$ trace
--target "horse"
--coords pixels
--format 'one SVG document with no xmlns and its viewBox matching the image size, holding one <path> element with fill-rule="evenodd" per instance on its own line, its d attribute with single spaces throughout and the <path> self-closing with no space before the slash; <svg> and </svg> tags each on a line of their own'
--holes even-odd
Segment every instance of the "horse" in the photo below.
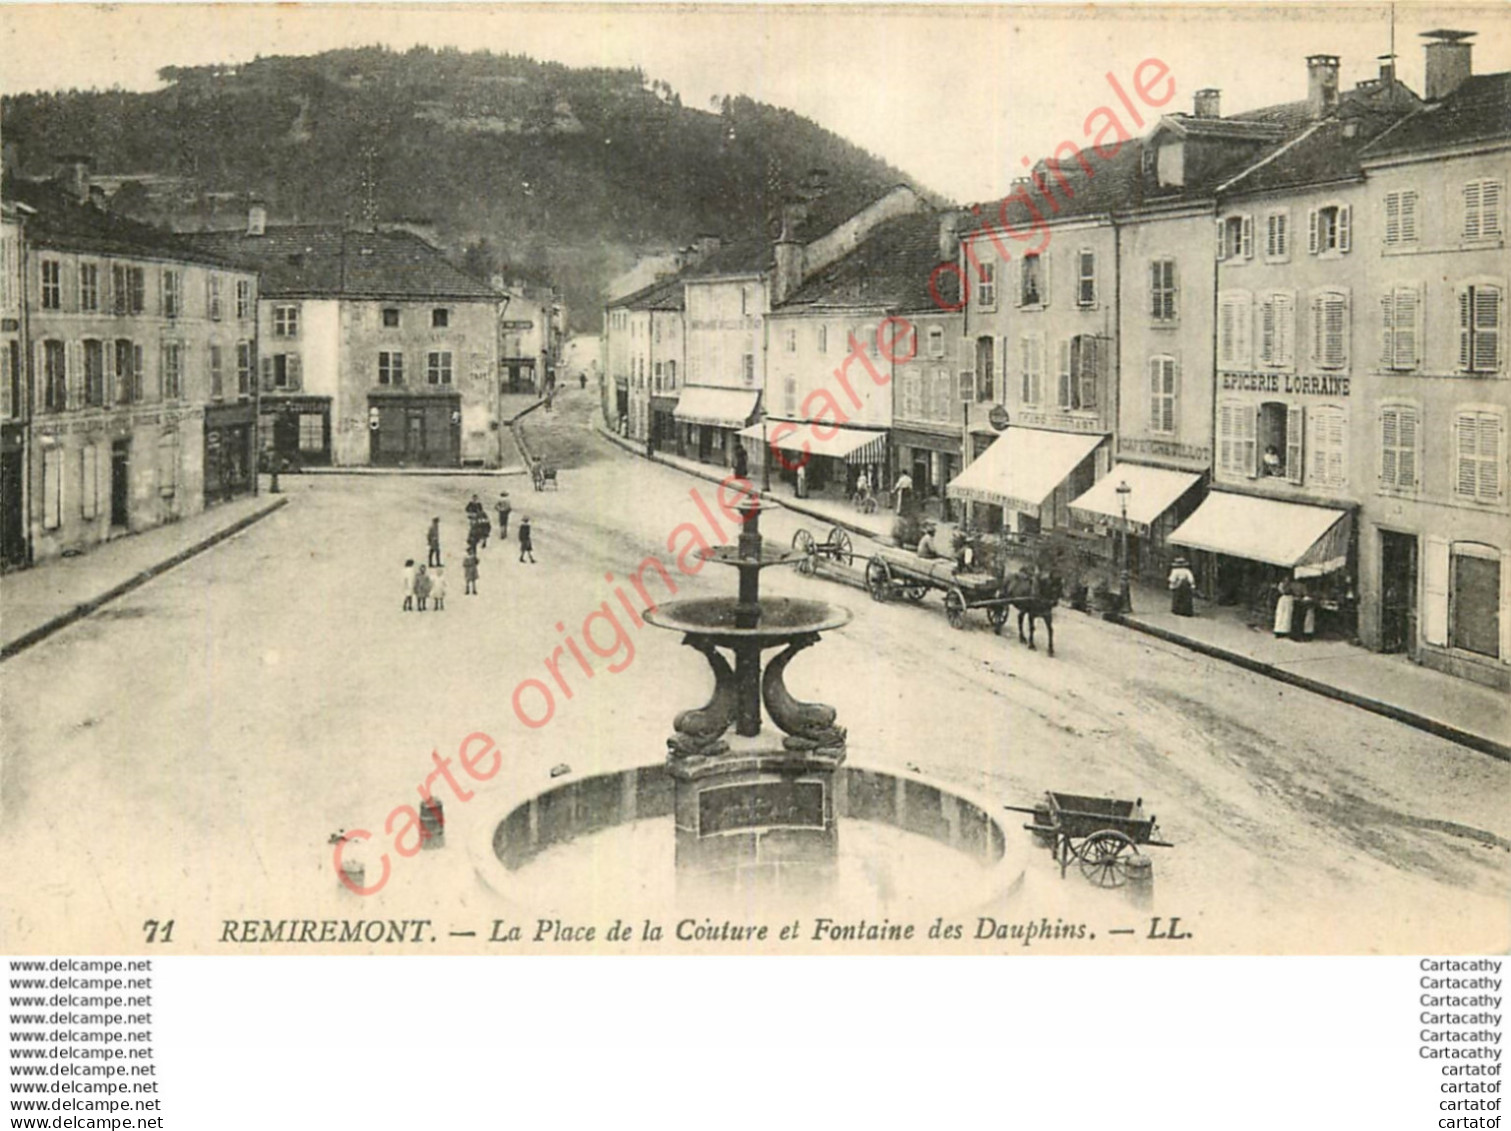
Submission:
<svg viewBox="0 0 1511 1131">
<path fill-rule="evenodd" d="M 1053 609 L 1063 595 L 1063 579 L 1054 572 L 1038 574 L 1021 572 L 1008 579 L 1004 595 L 1018 612 L 1018 630 L 1020 642 L 1026 643 L 1031 650 L 1036 650 L 1035 637 L 1035 621 L 1042 620 L 1046 626 L 1049 657 L 1054 657 Z M 1025 619 L 1029 625 L 1026 638 L 1024 632 Z"/>
</svg>

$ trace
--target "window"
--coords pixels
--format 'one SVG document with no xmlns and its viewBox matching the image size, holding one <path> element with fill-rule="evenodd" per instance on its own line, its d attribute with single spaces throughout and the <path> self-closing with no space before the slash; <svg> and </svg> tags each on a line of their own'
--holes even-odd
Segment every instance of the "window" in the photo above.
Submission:
<svg viewBox="0 0 1511 1131">
<path fill-rule="evenodd" d="M 797 332 L 795 328 L 787 328 L 784 333 L 784 348 L 787 353 L 796 353 L 797 347 Z"/>
<path fill-rule="evenodd" d="M 41 263 L 41 307 L 46 310 L 59 310 L 62 305 L 61 262 L 43 259 Z"/>
<path fill-rule="evenodd" d="M 182 273 L 176 270 L 164 269 L 161 276 L 162 290 L 162 311 L 165 318 L 179 318 L 182 313 Z"/>
<path fill-rule="evenodd" d="M 1231 292 L 1220 296 L 1218 306 L 1218 366 L 1231 369 L 1248 367 L 1251 363 L 1252 355 L 1251 333 L 1253 324 L 1250 295 L 1246 292 Z"/>
<path fill-rule="evenodd" d="M 1250 215 L 1228 217 L 1218 221 L 1218 259 L 1222 261 L 1252 258 L 1253 248 L 1253 220 Z"/>
<path fill-rule="evenodd" d="M 98 515 L 99 485 L 98 481 L 99 447 L 94 444 L 88 444 L 80 449 L 80 505 L 81 517 L 87 520 L 94 520 Z"/>
<path fill-rule="evenodd" d="M 1499 285 L 1475 284 L 1460 288 L 1458 294 L 1459 316 L 1459 371 L 1469 373 L 1497 373 L 1501 366 L 1501 338 L 1503 289 Z"/>
<path fill-rule="evenodd" d="M 275 337 L 290 338 L 298 336 L 299 330 L 299 307 L 295 304 L 279 304 L 274 307 L 273 318 L 273 333 Z"/>
<path fill-rule="evenodd" d="M 1150 357 L 1149 366 L 1150 396 L 1150 430 L 1158 433 L 1173 434 L 1176 428 L 1175 401 L 1177 389 L 1177 367 L 1174 358 L 1167 356 Z"/>
<path fill-rule="evenodd" d="M 1047 295 L 1045 284 L 1043 258 L 1037 254 L 1026 254 L 1021 265 L 1020 306 L 1037 306 L 1044 305 Z"/>
<path fill-rule="evenodd" d="M 1502 603 L 1501 551 L 1496 547 L 1480 543 L 1458 542 L 1451 545 L 1451 623 L 1449 627 L 1449 642 L 1452 647 L 1494 658 L 1501 656 L 1501 622 L 1507 614 Z"/>
<path fill-rule="evenodd" d="M 83 344 L 84 382 L 85 404 L 91 407 L 103 406 L 105 402 L 105 350 L 104 343 L 98 340 L 85 340 Z"/>
<path fill-rule="evenodd" d="M 669 391 L 677 389 L 677 366 L 675 360 L 666 362 L 666 389 Z"/>
<path fill-rule="evenodd" d="M 1422 307 L 1419 288 L 1413 286 L 1398 286 L 1381 295 L 1382 321 L 1381 366 L 1387 369 L 1407 371 L 1416 369 L 1419 363 L 1419 348 Z"/>
<path fill-rule="evenodd" d="M 432 328 L 445 328 L 449 327 L 449 308 L 436 308 L 432 310 L 431 322 Z"/>
<path fill-rule="evenodd" d="M 1333 205 L 1309 211 L 1308 244 L 1309 252 L 1314 255 L 1336 255 L 1346 253 L 1350 250 L 1351 210 L 1347 205 Z"/>
<path fill-rule="evenodd" d="M 821 354 L 827 353 L 828 349 L 828 328 L 826 324 L 820 324 L 817 329 L 817 351 Z"/>
<path fill-rule="evenodd" d="M 48 339 L 42 343 L 43 377 L 43 411 L 60 412 L 67 408 L 67 375 L 65 342 Z"/>
<path fill-rule="evenodd" d="M 1347 418 L 1345 410 L 1339 407 L 1325 406 L 1311 409 L 1308 413 L 1307 428 L 1310 452 L 1309 478 L 1312 484 L 1330 487 L 1344 487 L 1347 481 Z"/>
<path fill-rule="evenodd" d="M 427 354 L 427 382 L 432 385 L 452 385 L 453 368 L 451 351 L 432 351 Z"/>
<path fill-rule="evenodd" d="M 80 310 L 86 312 L 97 312 L 99 308 L 99 264 L 87 263 L 80 263 L 79 268 L 80 298 Z"/>
<path fill-rule="evenodd" d="M 253 313 L 252 306 L 252 288 L 250 280 L 238 280 L 236 284 L 236 316 L 238 320 L 245 320 L 251 318 Z"/>
<path fill-rule="evenodd" d="M 1026 405 L 1033 406 L 1041 405 L 1043 399 L 1044 343 L 1042 338 L 1025 334 L 1020 340 L 1022 367 L 1021 401 Z"/>
<path fill-rule="evenodd" d="M 299 391 L 302 383 L 302 360 L 300 354 L 290 353 L 280 353 L 262 359 L 263 377 L 263 386 L 265 390 L 281 389 L 291 391 Z"/>
<path fill-rule="evenodd" d="M 996 303 L 996 293 L 995 263 L 989 261 L 978 264 L 976 296 L 978 308 L 986 309 L 995 309 Z"/>
<path fill-rule="evenodd" d="M 918 368 L 908 367 L 903 370 L 902 383 L 903 416 L 908 419 L 922 419 L 924 415 L 923 375 Z"/>
<path fill-rule="evenodd" d="M 1311 362 L 1321 368 L 1334 369 L 1346 367 L 1348 363 L 1348 294 L 1340 289 L 1316 292 L 1311 298 Z"/>
<path fill-rule="evenodd" d="M 1095 410 L 1098 405 L 1098 385 L 1100 373 L 1099 339 L 1092 335 L 1079 335 L 1059 343 L 1058 392 L 1057 402 L 1060 408 L 1071 411 Z"/>
<path fill-rule="evenodd" d="M 248 342 L 238 342 L 237 347 L 237 396 L 244 399 L 250 396 L 254 363 L 254 357 L 252 343 Z"/>
<path fill-rule="evenodd" d="M 1418 441 L 1420 420 L 1418 410 L 1414 405 L 1382 405 L 1380 420 L 1380 442 L 1381 446 L 1380 481 L 1382 489 L 1389 491 L 1414 492 L 1418 486 L 1418 471 L 1420 460 Z"/>
<path fill-rule="evenodd" d="M 938 367 L 933 373 L 931 384 L 932 388 L 928 411 L 931 418 L 943 422 L 952 420 L 952 406 L 955 400 L 953 386 L 948 369 Z"/>
<path fill-rule="evenodd" d="M 404 356 L 402 352 L 392 351 L 380 351 L 378 355 L 378 384 L 383 385 L 404 385 Z"/>
<path fill-rule="evenodd" d="M 1254 476 L 1257 472 L 1257 441 L 1256 428 L 1259 415 L 1251 405 L 1235 402 L 1220 404 L 1218 412 L 1218 465 L 1220 471 L 1233 475 Z"/>
<path fill-rule="evenodd" d="M 797 379 L 794 373 L 789 372 L 783 376 L 783 412 L 789 416 L 797 416 Z"/>
<path fill-rule="evenodd" d="M 1165 258 L 1153 260 L 1151 264 L 1151 317 L 1155 322 L 1172 323 L 1177 319 L 1178 311 L 1175 263 L 1173 259 Z"/>
<path fill-rule="evenodd" d="M 44 503 L 43 525 L 45 529 L 51 530 L 58 529 L 61 524 L 63 479 L 62 472 L 62 448 L 54 447 L 43 451 L 42 474 L 42 491 Z"/>
<path fill-rule="evenodd" d="M 1095 254 L 1090 250 L 1084 249 L 1078 252 L 1077 260 L 1078 266 L 1077 297 L 1077 306 L 1084 308 L 1094 307 L 1096 303 L 1096 283 Z"/>
<path fill-rule="evenodd" d="M 663 363 L 658 361 L 654 363 L 653 374 L 653 385 L 654 391 L 658 393 L 662 391 L 663 387 L 663 381 L 664 367 Z"/>
<path fill-rule="evenodd" d="M 323 413 L 300 413 L 299 418 L 299 451 L 304 452 L 322 452 L 325 446 L 325 422 Z"/>
<path fill-rule="evenodd" d="M 143 381 L 144 377 L 143 348 L 127 339 L 118 339 L 115 343 L 116 398 L 118 403 L 125 404 L 140 402 L 144 394 Z"/>
<path fill-rule="evenodd" d="M 160 358 L 161 392 L 163 398 L 171 400 L 181 399 L 183 395 L 183 345 L 177 342 L 164 342 L 161 346 Z"/>
<path fill-rule="evenodd" d="M 660 343 L 662 339 L 662 325 L 660 321 L 653 319 L 652 327 L 653 331 L 653 339 L 656 343 Z"/>
<path fill-rule="evenodd" d="M 1289 213 L 1284 210 L 1267 213 L 1266 220 L 1265 245 L 1265 260 L 1272 262 L 1283 262 L 1289 259 Z"/>
<path fill-rule="evenodd" d="M 740 299 L 740 312 L 742 316 L 749 314 L 749 305 L 750 295 L 748 287 L 742 286 L 739 291 Z"/>
<path fill-rule="evenodd" d="M 158 442 L 158 478 L 160 496 L 171 497 L 176 493 L 178 474 L 178 438 L 176 432 L 167 432 L 160 436 Z"/>
<path fill-rule="evenodd" d="M 745 353 L 742 359 L 742 366 L 743 380 L 745 385 L 750 386 L 754 384 L 755 376 L 755 358 L 753 353 Z"/>
<path fill-rule="evenodd" d="M 207 315 L 211 321 L 220 321 L 223 317 L 223 296 L 222 292 L 223 282 L 222 277 L 212 271 L 207 277 Z"/>
<path fill-rule="evenodd" d="M 1260 365 L 1270 368 L 1287 369 L 1294 367 L 1295 297 L 1291 292 L 1278 291 L 1264 295 L 1260 302 L 1258 322 L 1258 358 Z"/>
<path fill-rule="evenodd" d="M 212 399 L 219 400 L 224 398 L 224 368 L 222 346 L 213 343 L 209 348 L 209 359 L 210 395 Z"/>
<path fill-rule="evenodd" d="M 1238 456 L 1250 461 L 1245 467 L 1233 469 L 1251 477 L 1260 476 L 1282 478 L 1299 485 L 1302 481 L 1304 462 L 1305 409 L 1301 406 L 1277 402 L 1266 402 L 1253 411 L 1246 406 L 1234 406 L 1234 412 L 1251 413 L 1253 447 L 1245 446 Z M 1262 453 L 1255 463 L 1255 452 Z"/>
<path fill-rule="evenodd" d="M 1417 240 L 1417 207 L 1418 195 L 1415 190 L 1388 192 L 1385 197 L 1385 233 L 1384 240 L 1386 247 L 1414 244 Z"/>
<path fill-rule="evenodd" d="M 112 266 L 113 312 L 119 316 L 143 314 L 145 309 L 145 273 L 143 268 L 116 264 Z"/>
<path fill-rule="evenodd" d="M 397 308 L 388 307 L 381 310 L 381 322 L 383 327 L 388 328 L 396 328 L 400 326 L 400 310 Z"/>
<path fill-rule="evenodd" d="M 976 392 L 975 401 L 980 402 L 991 402 L 996 400 L 994 385 L 995 360 L 994 339 L 990 336 L 980 336 L 975 342 L 974 362 L 976 377 Z"/>
<path fill-rule="evenodd" d="M 1503 495 L 1502 465 L 1504 461 L 1504 418 L 1498 411 L 1469 410 L 1456 413 L 1454 426 L 1455 476 L 1454 494 L 1461 499 L 1486 503 L 1498 503 Z"/>
<path fill-rule="evenodd" d="M 4 369 L 0 376 L 0 387 L 4 396 L 3 415 L 8 418 L 16 418 L 22 415 L 23 406 L 22 393 L 22 365 L 20 341 L 13 339 L 5 343 L 4 353 L 0 353 L 0 368 Z"/>
<path fill-rule="evenodd" d="M 945 337 L 943 328 L 936 326 L 930 326 L 927 332 L 928 356 L 935 358 L 941 358 L 945 356 Z"/>
<path fill-rule="evenodd" d="M 1503 186 L 1501 181 L 1493 179 L 1482 179 L 1465 183 L 1463 191 L 1464 210 L 1463 237 L 1464 241 L 1484 241 L 1497 240 L 1502 237 L 1501 210 Z"/>
</svg>

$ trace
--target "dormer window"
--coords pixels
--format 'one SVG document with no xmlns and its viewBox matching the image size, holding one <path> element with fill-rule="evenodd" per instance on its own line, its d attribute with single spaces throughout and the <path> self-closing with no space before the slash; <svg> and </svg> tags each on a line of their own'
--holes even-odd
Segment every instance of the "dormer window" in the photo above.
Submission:
<svg viewBox="0 0 1511 1131">
<path fill-rule="evenodd" d="M 445 308 L 434 308 L 432 312 L 432 328 L 447 328 L 449 325 L 449 309 Z"/>
<path fill-rule="evenodd" d="M 1156 160 L 1156 173 L 1158 184 L 1162 187 L 1182 187 L 1184 183 L 1184 160 L 1183 143 L 1176 141 L 1166 143 L 1158 148 Z"/>
<path fill-rule="evenodd" d="M 400 324 L 400 312 L 398 308 L 383 308 L 381 313 L 382 325 L 388 328 L 397 328 Z"/>
</svg>

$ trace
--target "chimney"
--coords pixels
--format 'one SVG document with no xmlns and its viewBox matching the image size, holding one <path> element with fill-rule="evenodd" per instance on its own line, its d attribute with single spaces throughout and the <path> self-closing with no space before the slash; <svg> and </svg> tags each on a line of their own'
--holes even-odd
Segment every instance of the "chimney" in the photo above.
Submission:
<svg viewBox="0 0 1511 1131">
<path fill-rule="evenodd" d="M 1397 56 L 1390 54 L 1378 56 L 1379 66 L 1379 80 L 1382 85 L 1389 85 L 1395 81 L 1396 75 L 1395 60 Z"/>
<path fill-rule="evenodd" d="M 954 262 L 958 255 L 960 239 L 960 229 L 963 218 L 961 213 L 952 211 L 943 213 L 940 217 L 939 227 L 938 254 L 940 262 Z"/>
<path fill-rule="evenodd" d="M 65 155 L 60 157 L 57 179 L 65 191 L 79 203 L 88 203 L 91 195 L 91 172 L 92 158 L 86 155 Z"/>
<path fill-rule="evenodd" d="M 1308 79 L 1308 107 L 1311 119 L 1318 120 L 1327 116 L 1337 108 L 1338 96 L 1339 56 L 1318 54 L 1307 57 Z"/>
<path fill-rule="evenodd" d="M 246 232 L 247 237 L 262 237 L 266 234 L 267 212 L 266 205 L 259 201 L 254 201 L 249 205 Z"/>
<path fill-rule="evenodd" d="M 1438 101 L 1452 94 L 1472 75 L 1471 54 L 1473 45 L 1467 41 L 1477 33 L 1470 31 L 1459 31 L 1447 29 L 1437 29 L 1421 35 L 1430 42 L 1425 46 L 1426 64 L 1424 86 L 1424 98 L 1430 102 Z"/>
<path fill-rule="evenodd" d="M 720 236 L 710 235 L 699 235 L 694 241 L 691 249 L 690 264 L 700 263 L 719 251 L 722 242 Z"/>
<path fill-rule="evenodd" d="M 1196 91 L 1194 98 L 1194 112 L 1196 118 L 1205 119 L 1216 119 L 1221 117 L 1220 110 L 1220 90 L 1215 88 L 1207 88 Z"/>
<path fill-rule="evenodd" d="M 774 244 L 775 267 L 772 282 L 772 304 L 777 306 L 801 286 L 804 277 L 805 263 L 805 246 L 790 235 L 791 230 L 784 215 L 783 233 Z"/>
</svg>

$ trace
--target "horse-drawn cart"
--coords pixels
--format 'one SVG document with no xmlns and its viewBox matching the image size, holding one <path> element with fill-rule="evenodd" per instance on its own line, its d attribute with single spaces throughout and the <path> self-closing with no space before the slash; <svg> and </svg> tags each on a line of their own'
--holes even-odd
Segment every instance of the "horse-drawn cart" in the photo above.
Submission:
<svg viewBox="0 0 1511 1131">
<path fill-rule="evenodd" d="M 866 565 L 866 587 L 873 599 L 879 602 L 899 597 L 916 603 L 922 601 L 930 590 L 943 591 L 946 617 L 952 627 L 960 629 L 966 625 L 968 609 L 985 608 L 992 627 L 999 630 L 1007 618 L 1011 602 L 1007 597 L 1005 580 L 991 573 L 959 568 L 952 558 L 925 558 L 904 550 L 885 548 L 873 555 Z"/>
<path fill-rule="evenodd" d="M 853 564 L 854 556 L 853 545 L 849 535 L 836 525 L 830 529 L 824 542 L 817 542 L 812 534 L 806 529 L 798 529 L 792 540 L 792 549 L 802 555 L 797 564 L 798 571 L 808 576 L 817 573 L 819 559 L 827 559 L 848 567 Z"/>
<path fill-rule="evenodd" d="M 1153 838 L 1157 828 L 1155 817 L 1143 815 L 1142 798 L 1134 801 L 1092 797 L 1048 791 L 1044 801 L 1033 807 L 1005 806 L 1008 810 L 1030 814 L 1034 822 L 1022 826 L 1051 848 L 1064 876 L 1072 859 L 1078 861 L 1082 874 L 1096 886 L 1109 888 L 1123 885 L 1127 880 L 1130 860 L 1139 855 L 1139 846 L 1174 847 L 1168 842 Z"/>
</svg>

